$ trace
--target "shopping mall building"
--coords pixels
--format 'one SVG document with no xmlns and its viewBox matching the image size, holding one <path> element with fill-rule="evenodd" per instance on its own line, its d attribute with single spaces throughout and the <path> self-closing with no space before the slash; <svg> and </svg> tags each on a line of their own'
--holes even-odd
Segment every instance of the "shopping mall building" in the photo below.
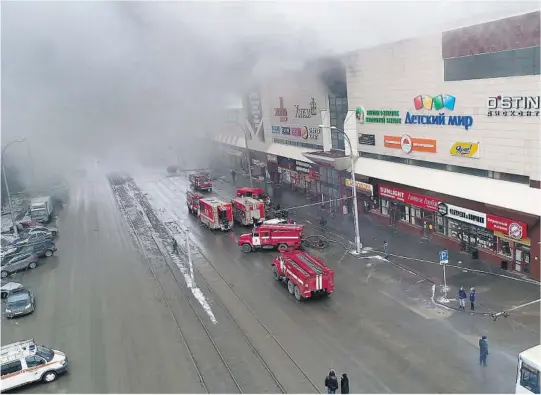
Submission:
<svg viewBox="0 0 541 395">
<path fill-rule="evenodd" d="M 539 279 L 541 194 L 539 93 L 540 89 L 540 14 L 536 12 L 348 53 L 338 63 L 328 60 L 308 65 L 304 70 L 286 73 L 280 78 L 269 81 L 245 96 L 241 120 L 226 126 L 215 140 L 222 145 L 224 158 L 232 165 L 242 165 L 247 145 L 255 174 L 268 174 L 275 183 L 294 185 L 300 192 L 327 199 L 351 196 L 351 182 L 349 175 L 349 140 L 354 153 L 358 155 L 355 171 L 360 213 L 431 239 L 454 249 L 463 249 L 480 258 Z M 331 125 L 345 132 L 347 139 L 339 132 L 330 129 Z M 351 198 L 346 207 L 351 212 Z M 344 201 L 339 201 L 339 212 Z"/>
</svg>

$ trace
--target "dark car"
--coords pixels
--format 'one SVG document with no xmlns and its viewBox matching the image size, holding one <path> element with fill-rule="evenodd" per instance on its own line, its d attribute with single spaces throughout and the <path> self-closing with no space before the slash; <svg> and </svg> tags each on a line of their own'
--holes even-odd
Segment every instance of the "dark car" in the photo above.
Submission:
<svg viewBox="0 0 541 395">
<path fill-rule="evenodd" d="M 41 258 L 45 257 L 49 257 L 53 255 L 58 250 L 53 241 L 48 240 L 44 240 L 31 244 L 20 247 L 20 253 L 31 253 Z"/>
<path fill-rule="evenodd" d="M 29 290 L 25 289 L 21 289 L 11 293 L 7 297 L 6 303 L 5 314 L 6 318 L 13 318 L 17 316 L 25 315 L 34 312 L 35 308 L 35 298 L 33 292 Z"/>
<path fill-rule="evenodd" d="M 36 268 L 38 264 L 39 258 L 38 256 L 31 253 L 22 253 L 14 256 L 10 259 L 6 259 L 1 262 L 1 269 L 0 274 L 1 278 L 4 278 L 11 274 L 16 272 L 20 270 L 24 270 L 28 268 L 32 269 Z"/>
<path fill-rule="evenodd" d="M 36 231 L 34 232 L 26 233 L 22 233 L 18 239 L 12 244 L 16 246 L 35 244 L 46 241 L 53 241 L 53 234 L 49 231 Z"/>
</svg>

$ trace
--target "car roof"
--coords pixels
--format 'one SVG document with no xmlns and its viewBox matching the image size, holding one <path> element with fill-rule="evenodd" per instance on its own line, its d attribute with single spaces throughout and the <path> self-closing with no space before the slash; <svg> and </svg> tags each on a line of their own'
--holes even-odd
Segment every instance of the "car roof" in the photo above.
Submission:
<svg viewBox="0 0 541 395">
<path fill-rule="evenodd" d="M 26 300 L 30 298 L 30 292 L 27 290 L 23 290 L 21 291 L 16 293 L 12 293 L 8 295 L 7 300 L 9 302 L 13 302 L 22 301 Z"/>
<path fill-rule="evenodd" d="M 23 286 L 22 284 L 14 282 L 2 282 L 1 287 L 6 291 L 22 288 Z"/>
</svg>

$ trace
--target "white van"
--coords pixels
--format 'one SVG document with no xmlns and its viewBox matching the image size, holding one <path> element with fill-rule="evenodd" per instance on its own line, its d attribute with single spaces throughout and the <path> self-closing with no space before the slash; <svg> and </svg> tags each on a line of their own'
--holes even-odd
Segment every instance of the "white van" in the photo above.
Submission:
<svg viewBox="0 0 541 395">
<path fill-rule="evenodd" d="M 65 354 L 59 351 L 42 346 L 37 346 L 31 338 L 30 340 L 18 342 L 1 347 L 1 390 L 2 392 L 37 381 L 51 382 L 55 380 L 59 374 L 63 373 L 67 370 L 68 360 Z"/>
<path fill-rule="evenodd" d="M 540 380 L 541 358 L 541 345 L 536 346 L 519 353 L 518 360 L 516 383 L 516 389 L 515 393 L 520 394 L 540 394 Z"/>
</svg>

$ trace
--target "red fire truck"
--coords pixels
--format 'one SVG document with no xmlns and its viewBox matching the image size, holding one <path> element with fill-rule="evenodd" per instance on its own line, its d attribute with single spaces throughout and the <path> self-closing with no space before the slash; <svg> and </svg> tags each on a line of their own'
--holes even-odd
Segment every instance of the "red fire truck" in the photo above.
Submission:
<svg viewBox="0 0 541 395">
<path fill-rule="evenodd" d="M 266 199 L 266 195 L 264 191 L 265 190 L 261 188 L 243 187 L 237 189 L 237 197 L 251 197 L 258 200 L 264 200 Z"/>
<path fill-rule="evenodd" d="M 244 226 L 249 225 L 253 225 L 255 219 L 257 223 L 261 223 L 265 218 L 265 210 L 264 203 L 255 199 L 248 197 L 238 197 L 233 199 L 232 198 L 233 215 L 234 221 Z"/>
<path fill-rule="evenodd" d="M 334 291 L 334 272 L 324 264 L 322 260 L 312 256 L 303 251 L 297 251 L 284 252 L 274 259 L 272 266 L 273 275 L 275 280 L 286 282 L 289 293 L 294 295 L 297 300 L 308 298 L 319 295 L 328 295 Z"/>
<path fill-rule="evenodd" d="M 230 203 L 224 202 L 224 201 L 214 197 L 199 199 L 199 220 L 210 229 L 214 230 L 219 229 L 224 232 L 230 230 L 233 226 L 233 211 Z"/>
<path fill-rule="evenodd" d="M 186 195 L 187 206 L 190 213 L 196 215 L 198 212 L 200 205 L 199 201 L 204 198 L 204 195 L 198 192 L 188 191 L 187 190 Z"/>
<path fill-rule="evenodd" d="M 271 225 L 263 224 L 250 233 L 241 235 L 238 240 L 238 244 L 245 253 L 261 249 L 268 249 L 277 248 L 280 252 L 285 251 L 289 248 L 297 249 L 300 248 L 304 231 L 304 226 L 302 225 L 283 224 Z"/>
<path fill-rule="evenodd" d="M 201 222 L 209 228 L 213 230 L 219 229 L 223 231 L 227 231 L 231 229 L 233 225 L 232 205 L 219 199 L 214 197 L 204 198 L 199 200 L 199 217 Z"/>
<path fill-rule="evenodd" d="M 197 173 L 189 174 L 189 180 L 192 188 L 197 191 L 203 191 L 212 192 L 212 181 L 209 174 L 202 172 Z"/>
</svg>

